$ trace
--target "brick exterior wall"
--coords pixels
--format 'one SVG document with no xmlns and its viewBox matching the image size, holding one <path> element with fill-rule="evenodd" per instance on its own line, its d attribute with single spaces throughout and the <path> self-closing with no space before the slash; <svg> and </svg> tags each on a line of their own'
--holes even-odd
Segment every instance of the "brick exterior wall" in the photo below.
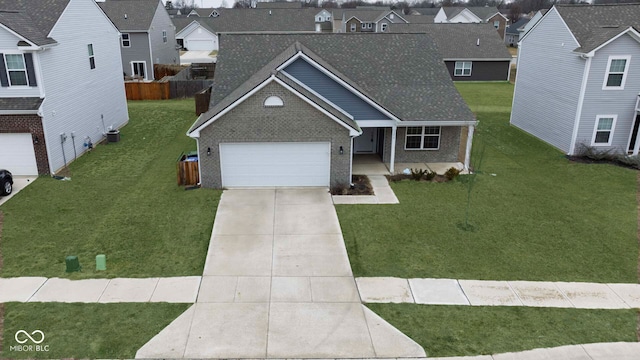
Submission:
<svg viewBox="0 0 640 360">
<path fill-rule="evenodd" d="M 50 172 L 42 121 L 40 116 L 33 114 L 27 115 L 0 115 L 0 133 L 32 133 L 32 139 L 38 138 L 38 144 L 34 144 L 34 148 L 37 166 L 39 174 L 49 174 Z"/>
<path fill-rule="evenodd" d="M 459 161 L 459 154 L 461 135 L 461 127 L 441 127 L 440 145 L 438 150 L 404 150 L 405 142 L 406 128 L 402 127 L 397 127 L 397 134 L 395 160 L 396 163 L 404 162 L 406 163 L 421 162 L 455 162 Z M 383 162 L 390 163 L 391 138 L 392 128 L 385 128 L 385 134 L 384 157 Z"/>
<path fill-rule="evenodd" d="M 222 188 L 220 164 L 219 144 L 224 143 L 253 142 L 331 142 L 331 171 L 330 178 L 331 186 L 350 183 L 350 177 L 351 141 L 348 130 L 278 84 L 271 83 L 201 131 L 199 144 L 200 167 L 202 176 L 201 183 L 203 187 L 212 188 Z M 284 101 L 284 107 L 263 107 L 263 101 L 270 96 L 278 96 Z M 212 154 L 207 157 L 207 148 L 211 148 Z M 344 153 L 340 156 L 339 149 L 342 145 Z"/>
<path fill-rule="evenodd" d="M 501 39 L 504 39 L 506 28 L 508 25 L 508 21 L 502 16 L 498 14 L 495 14 L 494 16 L 488 19 L 488 23 L 493 25 L 494 21 L 499 21 L 500 23 L 499 28 L 498 26 L 497 31 L 499 34 Z"/>
</svg>

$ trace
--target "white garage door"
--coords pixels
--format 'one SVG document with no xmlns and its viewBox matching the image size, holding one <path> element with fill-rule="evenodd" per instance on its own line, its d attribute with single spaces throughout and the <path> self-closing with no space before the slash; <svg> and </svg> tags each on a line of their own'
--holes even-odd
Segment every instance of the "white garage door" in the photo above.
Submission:
<svg viewBox="0 0 640 360">
<path fill-rule="evenodd" d="M 229 143 L 220 145 L 220 152 L 222 183 L 223 187 L 255 187 L 278 186 L 329 186 L 331 150 L 330 143 Z"/>
<path fill-rule="evenodd" d="M 2 133 L 0 136 L 0 169 L 4 169 L 8 170 L 14 175 L 38 175 L 35 154 L 31 134 L 27 133 Z"/>
<path fill-rule="evenodd" d="M 210 51 L 214 50 L 214 47 L 213 40 L 188 40 L 186 47 L 189 51 Z"/>
</svg>

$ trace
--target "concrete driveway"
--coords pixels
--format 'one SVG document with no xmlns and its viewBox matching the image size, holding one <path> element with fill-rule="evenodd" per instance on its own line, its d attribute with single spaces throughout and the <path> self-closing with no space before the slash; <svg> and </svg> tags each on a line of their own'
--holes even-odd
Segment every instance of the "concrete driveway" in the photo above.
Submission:
<svg viewBox="0 0 640 360">
<path fill-rule="evenodd" d="M 313 189 L 227 190 L 223 193 L 217 212 L 203 277 L 196 303 L 137 352 L 137 358 L 326 358 L 425 357 L 424 349 L 362 305 L 351 270 L 338 219 L 327 188 Z"/>
<path fill-rule="evenodd" d="M 20 191 L 37 179 L 37 176 L 14 176 L 13 190 L 11 195 L 7 196 L 0 196 L 0 206 L 6 202 Z"/>
</svg>

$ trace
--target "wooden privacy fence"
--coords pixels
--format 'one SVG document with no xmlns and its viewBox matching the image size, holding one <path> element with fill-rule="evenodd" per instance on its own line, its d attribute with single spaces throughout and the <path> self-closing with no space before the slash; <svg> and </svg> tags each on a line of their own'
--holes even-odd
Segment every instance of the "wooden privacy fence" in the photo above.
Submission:
<svg viewBox="0 0 640 360">
<path fill-rule="evenodd" d="M 199 184 L 199 163 L 197 157 L 197 153 L 192 153 L 188 154 L 181 154 L 177 163 L 177 181 L 179 186 L 193 186 Z"/>
<path fill-rule="evenodd" d="M 212 80 L 175 80 L 171 79 L 173 80 L 169 80 L 170 90 L 170 98 L 176 98 L 193 97 L 197 93 L 204 89 L 209 87 L 212 83 Z"/>
<path fill-rule="evenodd" d="M 126 100 L 161 100 L 170 99 L 170 84 L 167 82 L 125 82 Z"/>
</svg>

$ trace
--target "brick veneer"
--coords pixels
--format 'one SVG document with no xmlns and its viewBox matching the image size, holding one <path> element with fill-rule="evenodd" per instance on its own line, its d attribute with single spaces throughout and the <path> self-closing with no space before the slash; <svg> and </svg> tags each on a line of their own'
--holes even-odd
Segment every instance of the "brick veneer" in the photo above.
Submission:
<svg viewBox="0 0 640 360">
<path fill-rule="evenodd" d="M 41 117 L 35 114 L 28 114 L 24 115 L 0 115 L 0 133 L 32 133 L 32 139 L 38 138 L 38 143 L 34 144 L 34 148 L 37 166 L 39 174 L 49 174 L 50 172 L 44 134 Z"/>
<path fill-rule="evenodd" d="M 349 131 L 278 84 L 273 83 L 266 86 L 232 110 L 201 131 L 199 155 L 202 178 L 201 182 L 203 187 L 220 188 L 222 184 L 220 169 L 219 144 L 224 143 L 251 142 L 331 142 L 331 170 L 330 181 L 332 186 L 350 183 L 351 140 L 349 136 Z M 280 97 L 285 104 L 281 107 L 264 107 L 263 103 L 266 98 L 273 95 Z M 207 156 L 207 148 L 212 148 L 212 154 Z M 339 149 L 342 145 L 344 154 L 339 154 Z"/>
</svg>

